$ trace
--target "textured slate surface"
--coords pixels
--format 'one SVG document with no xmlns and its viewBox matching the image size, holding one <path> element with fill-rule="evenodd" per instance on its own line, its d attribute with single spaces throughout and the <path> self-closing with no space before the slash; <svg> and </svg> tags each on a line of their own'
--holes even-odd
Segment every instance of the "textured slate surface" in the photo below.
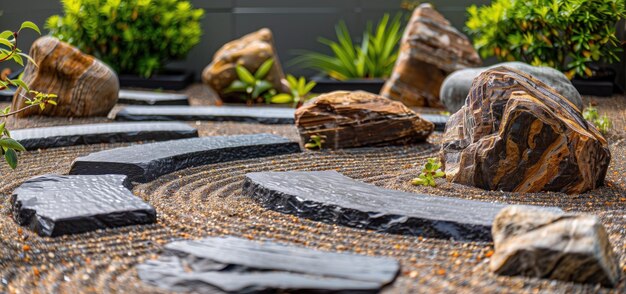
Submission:
<svg viewBox="0 0 626 294">
<path fill-rule="evenodd" d="M 491 241 L 491 224 L 497 214 L 506 205 L 413 193 L 386 189 L 354 180 L 334 171 L 321 171 L 319 172 L 263 172 L 247 174 L 243 187 L 244 194 L 259 200 L 261 204 L 270 209 L 328 223 L 338 224 L 353 227 L 391 233 L 463 240 Z"/>
<path fill-rule="evenodd" d="M 130 104 L 149 105 L 189 105 L 188 95 L 184 94 L 172 93 L 163 93 L 151 91 L 120 90 L 119 94 L 118 103 Z"/>
<path fill-rule="evenodd" d="M 125 174 L 133 181 L 140 182 L 147 182 L 157 178 L 162 175 L 186 168 L 215 163 L 300 152 L 299 144 L 279 136 L 268 134 L 256 134 L 252 135 L 222 136 L 196 138 L 153 143 L 106 150 L 75 159 L 69 174 Z"/>
<path fill-rule="evenodd" d="M 8 102 L 12 101 L 15 91 L 14 89 L 6 89 L 4 90 L 0 90 L 0 102 Z"/>
<path fill-rule="evenodd" d="M 139 277 L 145 282 L 168 290 L 201 293 L 217 293 L 221 292 L 234 293 L 283 293 L 279 291 L 317 293 L 376 293 L 384 286 L 394 281 L 399 271 L 399 263 L 393 259 L 349 254 L 343 254 L 313 250 L 301 247 L 288 246 L 270 242 L 262 243 L 233 237 L 219 238 L 213 237 L 195 241 L 176 241 L 165 246 L 165 254 L 157 260 L 150 260 L 137 266 Z"/>
<path fill-rule="evenodd" d="M 432 114 L 425 114 L 419 113 L 419 116 L 426 120 L 430 121 L 431 122 L 435 125 L 435 131 L 443 132 L 445 129 L 446 124 L 449 118 L 450 117 L 446 115 Z"/>
<path fill-rule="evenodd" d="M 209 121 L 224 121 L 253 122 L 267 124 L 294 124 L 295 110 L 290 108 L 266 107 L 230 106 L 127 106 L 120 110 L 115 117 L 116 120 L 134 121 L 143 121 L 147 120 L 160 121 L 176 120 L 185 121 L 194 121 L 198 120 Z"/>
<path fill-rule="evenodd" d="M 64 126 L 40 128 L 23 129 L 11 131 L 12 137 L 17 140 L 28 150 L 35 150 L 41 148 L 47 148 L 80 145 L 87 144 L 150 141 L 160 141 L 186 138 L 197 137 L 198 133 L 196 129 L 184 123 L 178 122 L 128 122 L 126 123 L 114 123 L 96 124 Z"/>
<path fill-rule="evenodd" d="M 132 194 L 128 188 L 129 183 L 124 175 L 80 176 L 43 175 L 26 181 L 14 191 L 11 198 L 13 219 L 19 224 L 27 226 L 42 236 L 56 236 L 80 233 L 103 229 L 130 225 L 156 223 L 156 213 L 153 207 Z"/>
</svg>

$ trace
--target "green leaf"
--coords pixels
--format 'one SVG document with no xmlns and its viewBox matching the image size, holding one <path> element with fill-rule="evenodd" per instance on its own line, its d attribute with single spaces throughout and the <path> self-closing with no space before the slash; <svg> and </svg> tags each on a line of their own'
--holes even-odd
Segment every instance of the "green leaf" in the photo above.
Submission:
<svg viewBox="0 0 626 294">
<path fill-rule="evenodd" d="M 23 22 L 19 30 L 20 31 L 23 29 L 28 28 L 33 30 L 40 34 L 41 34 L 39 27 L 34 23 L 30 21 L 27 21 Z"/>
<path fill-rule="evenodd" d="M 293 96 L 289 95 L 291 94 L 282 93 L 277 95 L 276 95 L 271 98 L 271 103 L 279 104 L 283 104 L 290 103 L 293 101 Z"/>
<path fill-rule="evenodd" d="M 7 149 L 5 152 L 4 156 L 7 163 L 12 169 L 15 169 L 17 166 L 18 160 L 17 153 L 12 149 Z"/>
<path fill-rule="evenodd" d="M 6 30 L 0 33 L 0 38 L 4 39 L 8 39 L 14 36 L 14 33 L 12 31 Z"/>
<path fill-rule="evenodd" d="M 244 83 L 245 82 L 239 80 L 235 80 L 225 89 L 225 93 L 238 92 L 245 92 L 245 91 L 248 86 L 248 84 Z"/>
<path fill-rule="evenodd" d="M 4 45 L 10 48 L 13 48 L 14 44 L 10 41 L 9 40 L 4 38 L 0 38 L 0 44 Z"/>
<path fill-rule="evenodd" d="M 6 122 L 2 122 L 1 124 L 0 122 L 0 136 L 1 138 L 4 133 L 6 125 Z"/>
<path fill-rule="evenodd" d="M 254 76 L 255 76 L 256 79 L 264 79 L 267 75 L 271 69 L 274 63 L 274 62 L 273 58 L 269 58 L 264 62 L 262 64 L 257 70 Z"/>
<path fill-rule="evenodd" d="M 248 84 L 251 85 L 255 84 L 256 80 L 254 76 L 244 67 L 240 65 L 237 65 L 236 67 L 236 71 L 239 78 L 239 79 Z"/>
<path fill-rule="evenodd" d="M 254 89 L 251 94 L 251 97 L 254 99 L 258 98 L 262 94 L 267 91 L 273 88 L 273 85 L 267 81 L 263 80 L 259 81 L 257 81 L 256 86 L 255 84 Z"/>
<path fill-rule="evenodd" d="M 8 149 L 14 149 L 18 151 L 26 151 L 26 150 L 20 143 L 15 140 L 11 138 L 2 138 L 4 139 L 0 139 L 0 146 L 5 148 Z"/>
<path fill-rule="evenodd" d="M 17 86 L 22 88 L 26 91 L 28 92 L 29 91 L 29 87 L 20 79 L 13 79 L 15 80 L 11 80 L 10 82 Z"/>
<path fill-rule="evenodd" d="M 25 58 L 32 64 L 36 67 L 38 67 L 38 66 L 34 59 L 27 54 L 23 53 L 19 53 L 17 54 Z"/>
</svg>

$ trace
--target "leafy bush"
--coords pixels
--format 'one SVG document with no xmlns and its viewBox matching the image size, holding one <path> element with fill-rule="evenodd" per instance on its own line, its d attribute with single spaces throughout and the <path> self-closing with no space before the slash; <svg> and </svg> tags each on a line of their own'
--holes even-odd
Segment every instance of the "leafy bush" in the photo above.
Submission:
<svg viewBox="0 0 626 294">
<path fill-rule="evenodd" d="M 318 70 L 337 80 L 345 80 L 357 78 L 388 78 L 391 73 L 398 55 L 398 44 L 402 36 L 401 14 L 396 15 L 392 20 L 388 13 L 378 23 L 376 29 L 372 30 L 372 24 L 368 23 L 367 29 L 363 34 L 362 44 L 354 44 L 349 31 L 343 20 L 336 27 L 337 42 L 319 37 L 319 42 L 329 47 L 334 52 L 332 56 L 314 52 L 306 52 L 292 61 L 292 64 L 298 64 L 302 67 Z"/>
<path fill-rule="evenodd" d="M 412 185 L 419 185 L 435 187 L 436 183 L 435 179 L 445 177 L 445 173 L 441 169 L 442 166 L 438 158 L 428 158 L 427 162 L 422 170 L 422 171 L 418 177 L 412 180 Z"/>
<path fill-rule="evenodd" d="M 272 83 L 271 83 L 265 79 L 274 64 L 274 60 L 271 58 L 265 61 L 257 70 L 254 74 L 250 73 L 243 65 L 236 65 L 236 71 L 238 79 L 233 81 L 225 90 L 226 93 L 239 93 L 241 99 L 245 101 L 249 104 L 253 103 L 258 100 L 263 101 L 264 99 L 266 103 L 270 103 L 271 99 L 277 92 L 273 87 Z"/>
<path fill-rule="evenodd" d="M 316 86 L 316 82 L 312 81 L 307 81 L 305 77 L 296 78 L 292 75 L 287 75 L 286 79 L 287 79 L 291 93 L 282 93 L 272 97 L 271 102 L 279 104 L 293 103 L 294 106 L 297 107 L 303 102 L 311 98 L 313 96 L 308 93 Z"/>
<path fill-rule="evenodd" d="M 325 141 L 326 137 L 325 135 L 312 135 L 309 140 L 310 141 L 305 144 L 305 148 L 309 149 L 310 150 L 316 149 L 320 150 L 323 148 L 323 144 L 327 141 Z"/>
<path fill-rule="evenodd" d="M 612 126 L 612 122 L 605 113 L 600 117 L 598 109 L 590 105 L 584 110 L 583 114 L 583 118 L 594 124 L 602 134 L 607 134 Z"/>
<path fill-rule="evenodd" d="M 594 74 L 589 65 L 593 61 L 610 62 L 619 61 L 618 54 L 621 50 L 619 41 L 615 35 L 615 26 L 617 21 L 626 15 L 625 2 L 621 0 L 494 0 L 491 5 L 478 8 L 474 5 L 468 8 L 469 18 L 466 24 L 469 35 L 473 37 L 475 46 L 483 57 L 495 56 L 502 60 L 519 60 L 535 65 L 543 65 L 553 67 L 565 73 L 568 77 L 581 76 L 590 76 Z"/>
<path fill-rule="evenodd" d="M 26 149 L 18 142 L 12 138 L 4 120 L 6 118 L 33 107 L 38 107 L 43 110 L 48 105 L 57 105 L 54 100 L 57 96 L 53 94 L 46 94 L 31 90 L 20 78 L 10 79 L 3 74 L 0 78 L 0 90 L 4 90 L 10 86 L 19 87 L 32 94 L 34 97 L 26 97 L 26 107 L 12 111 L 10 106 L 0 110 L 0 119 L 3 119 L 0 123 L 0 153 L 9 166 L 13 169 L 17 168 L 18 160 L 17 152 L 22 151 Z M 0 63 L 11 61 L 11 60 L 24 67 L 24 59 L 34 63 L 31 57 L 21 51 L 17 46 L 17 40 L 23 29 L 30 29 L 40 33 L 38 26 L 31 22 L 23 22 L 19 30 L 15 32 L 7 30 L 0 33 Z"/>
<path fill-rule="evenodd" d="M 93 55 L 108 64 L 117 72 L 136 74 L 145 77 L 149 77 L 162 67 L 166 61 L 184 58 L 193 46 L 199 43 L 202 32 L 199 21 L 205 12 L 201 9 L 194 9 L 188 1 L 163 0 L 62 0 L 64 16 L 54 15 L 47 20 L 46 26 L 52 34 L 60 39 L 78 47 L 84 52 Z"/>
</svg>

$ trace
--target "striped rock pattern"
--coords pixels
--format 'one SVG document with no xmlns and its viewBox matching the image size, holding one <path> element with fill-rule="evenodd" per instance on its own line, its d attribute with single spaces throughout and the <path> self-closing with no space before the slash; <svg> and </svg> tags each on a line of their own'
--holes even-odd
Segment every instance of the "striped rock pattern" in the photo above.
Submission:
<svg viewBox="0 0 626 294">
<path fill-rule="evenodd" d="M 307 143 L 312 135 L 319 135 L 326 136 L 324 148 L 336 149 L 345 148 L 370 146 L 399 145 L 424 141 L 434 131 L 434 124 L 423 119 L 403 104 L 378 95 L 360 91 L 355 92 L 337 91 L 319 96 L 298 109 L 295 114 L 297 126 L 303 143 Z"/>
<path fill-rule="evenodd" d="M 477 77 L 463 107 L 449 119 L 443 139 L 443 160 L 448 180 L 458 183 L 487 189 L 520 192 L 555 191 L 569 193 L 580 193 L 602 186 L 611 157 L 606 140 L 593 125 L 585 120 L 576 106 L 545 84 L 520 71 L 505 67 L 498 67 L 484 72 Z"/>
<path fill-rule="evenodd" d="M 246 35 L 239 39 L 227 43 L 216 52 L 211 63 L 204 70 L 202 74 L 203 82 L 208 85 L 216 91 L 224 101 L 231 102 L 243 102 L 239 97 L 223 92 L 237 77 L 235 68 L 237 64 L 241 65 L 253 73 L 269 58 L 274 58 L 274 63 L 273 67 L 268 74 L 266 79 L 273 84 L 275 89 L 285 92 L 289 92 L 282 83 L 282 79 L 284 79 L 284 74 L 277 55 L 273 40 L 273 36 L 271 30 L 264 28 L 257 31 Z"/>
<path fill-rule="evenodd" d="M 408 106 L 431 107 L 444 108 L 439 99 L 440 88 L 446 76 L 453 71 L 480 65 L 482 62 L 468 38 L 453 27 L 448 20 L 435 10 L 431 4 L 422 4 L 414 11 L 405 31 L 400 46 L 400 53 L 392 74 L 381 91 L 381 95 L 402 102 Z"/>
<path fill-rule="evenodd" d="M 116 103 L 118 98 L 119 86 L 118 78 L 114 71 L 102 62 L 92 56 L 83 53 L 76 48 L 55 38 L 47 36 L 40 38 L 33 43 L 30 54 L 37 64 L 38 68 L 30 62 L 25 68 L 23 80 L 31 89 L 46 93 L 53 93 L 58 95 L 58 106 L 51 106 L 42 111 L 37 108 L 31 108 L 17 116 L 21 117 L 40 114 L 50 116 L 75 117 L 106 116 Z M 30 95 L 21 89 L 16 92 L 12 105 L 13 109 L 25 107 L 26 100 L 22 95 Z"/>
</svg>

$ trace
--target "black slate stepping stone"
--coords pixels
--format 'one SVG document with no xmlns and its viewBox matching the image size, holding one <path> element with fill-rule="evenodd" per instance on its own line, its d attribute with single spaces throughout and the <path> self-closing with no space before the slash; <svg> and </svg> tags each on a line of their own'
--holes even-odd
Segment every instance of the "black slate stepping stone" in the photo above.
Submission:
<svg viewBox="0 0 626 294">
<path fill-rule="evenodd" d="M 188 138 L 197 137 L 198 133 L 196 129 L 182 122 L 128 122 L 126 123 L 113 123 L 93 124 L 65 126 L 24 129 L 15 130 L 11 131 L 12 137 L 17 140 L 28 150 L 35 150 L 41 148 L 48 148 L 70 146 L 87 144 L 110 143 L 148 141 L 161 141 Z"/>
<path fill-rule="evenodd" d="M 243 186 L 244 194 L 256 199 L 267 208 L 323 222 L 396 234 L 415 235 L 439 238 L 452 238 L 458 240 L 491 241 L 491 226 L 496 214 L 507 205 L 430 195 L 418 194 L 386 189 L 354 180 L 334 171 L 322 171 L 318 172 L 263 172 L 247 174 Z"/>
<path fill-rule="evenodd" d="M 253 135 L 221 136 L 186 139 L 138 145 L 101 151 L 76 159 L 73 163 L 69 174 L 123 174 L 128 176 L 132 181 L 145 183 L 166 174 L 183 169 L 209 164 L 253 158 L 270 156 L 300 152 L 299 144 L 279 136 L 268 134 L 255 134 Z"/>
<path fill-rule="evenodd" d="M 40 235 L 53 237 L 62 235 L 82 233 L 97 230 L 132 225 L 156 223 L 156 213 L 153 207 L 131 193 L 126 175 L 80 176 L 44 175 L 26 181 L 14 191 L 11 198 L 13 219 L 19 224 L 27 226 Z"/>
<path fill-rule="evenodd" d="M 215 292 L 238 293 L 283 293 L 281 291 L 315 293 L 377 293 L 386 285 L 393 282 L 399 271 L 399 263 L 393 259 L 349 254 L 342 254 L 315 250 L 302 247 L 288 246 L 270 242 L 262 243 L 233 237 L 221 238 L 213 237 L 195 241 L 179 241 L 167 244 L 165 248 L 165 254 L 156 260 L 150 260 L 137 266 L 138 275 L 142 281 L 171 291 L 179 291 L 199 293 Z"/>
<path fill-rule="evenodd" d="M 419 113 L 418 115 L 424 119 L 429 121 L 433 123 L 435 126 L 435 131 L 443 132 L 445 129 L 446 124 L 449 119 L 449 116 L 445 115 L 433 114 L 427 114 Z"/>
<path fill-rule="evenodd" d="M 294 120 L 295 110 L 290 108 L 264 107 L 232 106 L 206 106 L 202 107 L 196 106 L 127 106 L 120 110 L 115 117 L 116 120 L 132 121 L 143 121 L 147 120 L 156 121 L 167 121 L 171 120 L 186 121 L 225 121 L 250 122 L 268 124 L 294 124 Z"/>
<path fill-rule="evenodd" d="M 184 94 L 172 93 L 163 93 L 151 91 L 120 90 L 119 94 L 118 103 L 130 104 L 149 105 L 189 105 L 188 95 Z"/>
<path fill-rule="evenodd" d="M 11 102 L 15 93 L 15 90 L 13 89 L 3 89 L 5 90 L 0 90 L 0 102 Z"/>
</svg>

